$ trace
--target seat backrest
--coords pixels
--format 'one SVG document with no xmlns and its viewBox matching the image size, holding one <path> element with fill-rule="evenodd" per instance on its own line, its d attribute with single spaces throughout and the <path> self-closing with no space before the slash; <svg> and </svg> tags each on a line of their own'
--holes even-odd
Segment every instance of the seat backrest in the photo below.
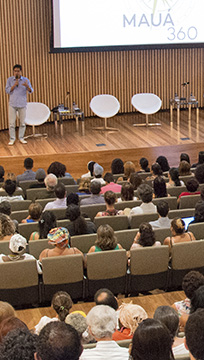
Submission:
<svg viewBox="0 0 204 360">
<path fill-rule="evenodd" d="M 11 205 L 11 210 L 12 212 L 15 211 L 25 210 L 28 209 L 30 204 L 31 204 L 31 200 L 17 200 L 19 201 L 14 201 L 10 203 Z"/>
<path fill-rule="evenodd" d="M 78 191 L 79 185 L 74 184 L 72 185 L 65 185 L 66 190 L 67 194 L 74 192 L 72 193 L 74 193 Z"/>
<path fill-rule="evenodd" d="M 0 243 L 0 254 L 5 254 L 6 256 L 9 252 L 10 254 L 9 245 L 9 240 L 1 240 Z"/>
<path fill-rule="evenodd" d="M 19 184 L 19 188 L 20 186 L 23 190 L 25 196 L 26 194 L 26 188 L 27 190 L 30 186 L 31 185 L 36 184 L 39 182 L 36 180 L 23 180 L 25 181 L 20 181 Z"/>
<path fill-rule="evenodd" d="M 112 96 L 114 95 L 105 94 L 101 94 L 93 97 L 90 103 L 90 107 L 93 112 L 98 116 L 102 118 L 107 118 L 112 117 L 117 114 L 120 108 L 120 104 L 116 97 Z"/>
<path fill-rule="evenodd" d="M 127 201 L 123 201 L 115 203 L 115 208 L 119 210 L 124 210 L 126 208 L 131 208 L 136 207 L 141 205 L 142 201 L 140 200 L 131 200 Z"/>
<path fill-rule="evenodd" d="M 172 247 L 171 252 L 172 260 L 171 265 L 173 270 L 182 270 L 189 269 L 204 268 L 203 256 L 204 252 L 204 240 L 200 240 L 196 241 L 188 242 L 174 244 Z"/>
<path fill-rule="evenodd" d="M 18 225 L 18 232 L 27 239 L 27 241 L 29 240 L 31 233 L 36 231 L 37 233 L 39 230 L 38 222 L 34 222 L 32 223 L 22 223 Z"/>
<path fill-rule="evenodd" d="M 197 223 L 189 224 L 188 231 L 192 232 L 194 235 L 196 239 L 197 240 L 204 239 L 204 222 L 199 222 L 201 223 Z"/>
<path fill-rule="evenodd" d="M 64 184 L 65 185 L 75 185 L 75 181 L 72 177 L 64 176 L 66 177 L 62 177 L 58 178 L 58 182 L 60 182 Z"/>
<path fill-rule="evenodd" d="M 93 220 L 97 213 L 101 211 L 105 211 L 106 207 L 106 205 L 104 204 L 94 204 L 92 205 L 81 205 L 80 208 L 82 214 L 86 214 L 93 222 Z"/>
<path fill-rule="evenodd" d="M 23 189 L 15 189 L 17 190 L 13 193 L 13 197 L 14 196 L 22 195 L 24 199 L 24 194 Z M 4 190 L 0 190 L 0 196 L 8 196 L 8 193 Z"/>
<path fill-rule="evenodd" d="M 97 238 L 97 234 L 84 234 L 86 235 L 82 235 L 72 236 L 71 239 L 71 246 L 77 248 L 85 254 L 86 253 L 88 253 L 89 249 L 94 245 Z"/>
<path fill-rule="evenodd" d="M 44 210 L 45 205 L 49 202 L 51 202 L 57 199 L 55 198 L 48 198 L 44 199 L 37 199 L 37 203 L 38 201 L 39 205 L 40 203 Z"/>
<path fill-rule="evenodd" d="M 125 276 L 126 274 L 127 261 L 126 252 L 123 248 L 119 250 L 105 251 L 87 254 L 87 276 L 89 280 L 112 279 Z"/>
<path fill-rule="evenodd" d="M 185 196 L 182 196 L 180 199 L 179 207 L 180 209 L 191 208 L 195 207 L 196 203 L 200 200 L 200 195 L 189 195 Z"/>
<path fill-rule="evenodd" d="M 178 198 L 179 195 L 183 192 L 187 191 L 186 186 L 170 186 L 172 187 L 168 187 L 167 190 L 168 194 L 170 194 L 172 196 L 176 196 Z"/>
<path fill-rule="evenodd" d="M 156 206 L 158 202 L 162 200 L 166 201 L 168 203 L 170 211 L 171 210 L 177 209 L 177 197 L 173 197 L 174 196 L 170 197 L 158 198 L 153 199 L 153 202 Z"/>
<path fill-rule="evenodd" d="M 55 215 L 57 220 L 65 219 L 66 208 L 56 208 L 51 210 L 54 214 Z M 68 222 L 68 219 L 67 220 Z"/>
<path fill-rule="evenodd" d="M 148 214 L 143 214 L 133 215 L 131 216 L 129 222 L 130 220 L 130 225 L 131 229 L 139 228 L 140 224 L 144 222 L 148 222 L 157 220 L 158 218 L 158 214 L 156 213 L 152 213 Z"/>
<path fill-rule="evenodd" d="M 169 253 L 169 247 L 167 246 L 158 246 L 153 247 L 146 247 L 130 250 L 130 271 L 132 275 L 142 275 L 155 274 L 163 272 L 168 271 Z"/>
<path fill-rule="evenodd" d="M 141 94 L 136 94 L 132 96 L 131 102 L 134 108 L 140 112 L 144 114 L 153 114 L 160 110 L 162 103 L 161 99 L 156 95 L 152 93 L 139 93 Z"/>
<path fill-rule="evenodd" d="M 10 219 L 16 220 L 20 223 L 22 220 L 26 218 L 29 214 L 28 210 L 21 210 L 19 211 L 13 211 L 10 216 L 12 218 Z"/>
<path fill-rule="evenodd" d="M 190 174 L 192 175 L 179 176 L 179 179 L 184 182 L 185 186 L 187 182 L 187 181 L 193 178 L 194 179 L 195 178 L 194 174 Z"/>
<path fill-rule="evenodd" d="M 33 240 L 29 241 L 29 253 L 35 257 L 37 259 L 39 259 L 39 256 L 42 251 L 47 248 L 53 248 L 53 246 L 48 243 L 48 239 L 41 239 L 37 240 Z"/>
<path fill-rule="evenodd" d="M 115 235 L 117 238 L 118 243 L 127 251 L 131 249 L 130 248 L 133 243 L 135 237 L 138 231 L 138 229 L 129 229 L 125 230 L 115 231 Z"/>
<path fill-rule="evenodd" d="M 195 208 L 190 208 L 186 209 L 182 209 L 170 210 L 168 214 L 168 216 L 171 220 L 172 219 L 176 217 L 182 218 L 185 217 L 189 217 L 194 216 L 195 210 Z"/>
<path fill-rule="evenodd" d="M 170 228 L 159 228 L 154 230 L 155 238 L 156 241 L 160 241 L 162 245 L 163 243 L 165 238 L 169 236 L 171 236 L 171 232 Z"/>
<path fill-rule="evenodd" d="M 51 192 L 49 193 L 46 188 L 30 188 L 32 189 L 27 189 L 26 192 L 27 199 L 34 201 L 37 199 L 53 198 L 55 196 L 54 192 Z"/>
<path fill-rule="evenodd" d="M 114 216 L 106 216 L 96 217 L 94 218 L 94 222 L 97 228 L 101 225 L 109 224 L 113 229 L 114 231 L 119 230 L 124 230 L 129 228 L 129 220 L 127 216 L 125 215 L 118 215 Z"/>
<path fill-rule="evenodd" d="M 23 288 L 38 285 L 38 273 L 37 271 L 36 260 L 23 260 L 0 263 L 0 289 L 17 289 L 21 288 L 23 292 Z"/>
</svg>

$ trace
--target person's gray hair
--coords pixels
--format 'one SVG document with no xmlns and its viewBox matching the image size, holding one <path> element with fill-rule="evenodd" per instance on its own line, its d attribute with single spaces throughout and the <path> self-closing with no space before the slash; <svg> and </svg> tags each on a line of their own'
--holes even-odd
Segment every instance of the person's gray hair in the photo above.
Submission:
<svg viewBox="0 0 204 360">
<path fill-rule="evenodd" d="M 75 313 L 75 312 L 67 315 L 65 319 L 65 323 L 70 325 L 75 328 L 78 333 L 79 336 L 81 337 L 84 332 L 87 328 L 87 322 L 85 317 L 79 313 Z"/>
<path fill-rule="evenodd" d="M 56 176 L 53 174 L 51 173 L 49 174 L 45 177 L 44 182 L 48 191 L 50 191 L 54 190 L 54 189 L 58 182 L 58 180 Z"/>
<path fill-rule="evenodd" d="M 112 308 L 106 305 L 97 305 L 91 309 L 86 318 L 88 326 L 91 328 L 91 331 L 94 337 L 100 339 L 106 338 L 108 337 L 112 337 L 112 335 L 115 331 L 117 323 L 117 319 L 115 310 Z"/>
</svg>

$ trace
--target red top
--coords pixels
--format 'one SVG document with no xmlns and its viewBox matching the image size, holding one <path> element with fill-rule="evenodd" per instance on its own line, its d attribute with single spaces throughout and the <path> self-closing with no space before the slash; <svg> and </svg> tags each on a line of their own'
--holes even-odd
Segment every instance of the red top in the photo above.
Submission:
<svg viewBox="0 0 204 360">
<path fill-rule="evenodd" d="M 132 339 L 133 335 L 130 335 L 130 329 L 124 328 L 119 329 L 121 330 L 116 330 L 113 335 L 112 338 L 115 341 L 123 340 Z"/>
<path fill-rule="evenodd" d="M 189 192 L 182 192 L 179 196 L 179 198 L 183 196 L 194 195 L 200 195 L 200 191 L 198 191 L 193 193 Z"/>
<path fill-rule="evenodd" d="M 103 194 L 107 191 L 113 191 L 115 193 L 119 193 L 121 192 L 121 188 L 122 186 L 113 182 L 110 183 L 106 185 L 101 187 L 101 192 L 99 193 Z"/>
</svg>

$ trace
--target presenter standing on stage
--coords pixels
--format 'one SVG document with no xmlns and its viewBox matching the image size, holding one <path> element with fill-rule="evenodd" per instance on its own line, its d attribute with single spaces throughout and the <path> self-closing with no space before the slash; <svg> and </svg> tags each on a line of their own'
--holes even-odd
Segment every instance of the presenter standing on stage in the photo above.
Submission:
<svg viewBox="0 0 204 360">
<path fill-rule="evenodd" d="M 13 66 L 13 76 L 8 78 L 5 90 L 8 95 L 9 93 L 9 109 L 8 113 L 9 117 L 9 130 L 10 140 L 8 145 L 14 145 L 16 138 L 15 131 L 16 115 L 18 111 L 20 121 L 19 134 L 19 140 L 22 144 L 26 144 L 28 142 L 24 138 L 25 131 L 26 127 L 25 122 L 26 115 L 27 97 L 27 92 L 31 94 L 33 91 L 33 89 L 30 82 L 27 78 L 22 76 L 22 67 L 19 63 Z"/>
</svg>

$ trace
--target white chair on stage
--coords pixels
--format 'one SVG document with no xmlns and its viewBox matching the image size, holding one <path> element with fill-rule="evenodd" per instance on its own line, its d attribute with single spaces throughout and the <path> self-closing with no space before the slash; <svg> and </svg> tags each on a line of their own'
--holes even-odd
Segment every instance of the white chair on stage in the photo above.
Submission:
<svg viewBox="0 0 204 360">
<path fill-rule="evenodd" d="M 152 93 L 139 93 L 141 94 L 136 94 L 132 96 L 131 102 L 134 108 L 140 112 L 146 115 L 146 122 L 141 124 L 133 124 L 133 126 L 147 126 L 145 127 L 151 126 L 155 126 L 162 125 L 159 123 L 149 123 L 148 120 L 148 116 L 157 112 L 160 110 L 162 103 L 161 99 L 156 95 Z"/>
<path fill-rule="evenodd" d="M 26 125 L 32 126 L 33 132 L 32 134 L 25 137 L 24 138 L 34 137 L 38 137 L 42 136 L 47 137 L 47 134 L 36 134 L 35 131 L 35 126 L 37 126 L 41 125 L 47 121 L 50 116 L 50 110 L 47 105 L 44 104 L 39 102 L 31 102 L 27 103 L 26 117 L 25 121 Z"/>
<path fill-rule="evenodd" d="M 112 95 L 106 94 L 101 94 L 93 97 L 90 103 L 90 107 L 94 114 L 101 118 L 104 118 L 105 123 L 103 127 L 97 127 L 93 128 L 93 130 L 112 131 L 118 131 L 119 129 L 107 126 L 107 118 L 109 118 L 115 116 L 118 112 L 120 108 L 120 104 L 117 98 Z"/>
</svg>

